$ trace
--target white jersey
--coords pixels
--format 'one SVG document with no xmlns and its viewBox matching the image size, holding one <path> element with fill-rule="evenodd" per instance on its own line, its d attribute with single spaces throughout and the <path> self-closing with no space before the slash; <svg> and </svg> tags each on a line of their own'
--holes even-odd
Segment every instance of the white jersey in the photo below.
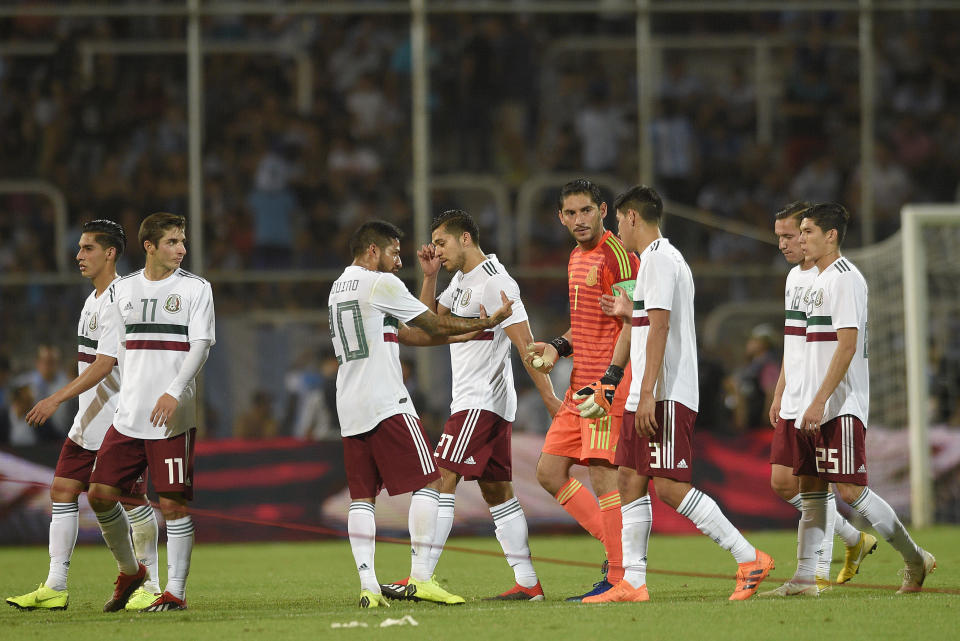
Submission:
<svg viewBox="0 0 960 641">
<path fill-rule="evenodd" d="M 160 282 L 148 280 L 140 270 L 120 279 L 110 289 L 111 302 L 108 308 L 106 332 L 115 332 L 110 342 L 104 337 L 98 347 L 98 353 L 119 357 L 122 380 L 118 406 L 113 425 L 118 432 L 131 438 L 154 440 L 176 436 L 197 426 L 196 379 L 190 382 L 179 397 L 177 409 L 164 426 L 154 427 L 149 417 L 157 402 L 177 376 L 193 341 L 209 339 L 211 348 L 215 342 L 215 320 L 211 285 L 204 279 L 179 268 Z M 124 348 L 120 356 L 120 343 Z"/>
<path fill-rule="evenodd" d="M 79 409 L 67 437 L 86 450 L 98 450 L 107 431 L 112 423 L 118 402 L 118 392 L 120 388 L 120 367 L 116 364 L 109 374 L 95 386 L 79 395 Z M 104 307 L 110 302 L 109 287 L 98 297 L 95 289 L 86 299 L 80 318 L 78 328 L 78 362 L 77 371 L 79 376 L 94 362 L 103 329 L 102 320 L 104 313 Z M 120 280 L 116 278 L 109 286 Z"/>
<path fill-rule="evenodd" d="M 801 414 L 809 407 L 823 382 L 837 347 L 837 330 L 847 328 L 858 329 L 856 351 L 844 376 L 826 403 L 822 423 L 843 415 L 855 415 L 867 427 L 869 406 L 869 373 L 867 355 L 867 316 L 868 286 L 860 271 L 846 258 L 840 257 L 819 274 L 804 297 L 806 305 L 806 346 L 803 358 L 803 376 L 801 390 Z"/>
<path fill-rule="evenodd" d="M 491 330 L 484 331 L 471 341 L 450 345 L 452 376 L 452 391 L 451 414 L 467 409 L 482 409 L 490 411 L 511 422 L 515 419 L 517 402 L 510 356 L 511 342 L 503 328 L 528 320 L 520 297 L 519 286 L 492 253 L 481 263 L 468 273 L 458 271 L 439 298 L 439 304 L 449 309 L 452 315 L 468 318 L 479 318 L 481 304 L 489 314 L 502 306 L 501 290 L 514 302 L 511 316 Z"/>
<path fill-rule="evenodd" d="M 806 347 L 806 330 L 807 326 L 804 297 L 819 273 L 815 266 L 805 270 L 799 265 L 795 265 L 787 276 L 785 290 L 785 315 L 783 349 L 783 369 L 785 384 L 780 406 L 779 416 L 785 419 L 794 420 L 800 417 L 807 407 L 802 407 L 800 397 L 803 366 L 803 354 Z"/>
<path fill-rule="evenodd" d="M 692 274 L 681 253 L 664 238 L 659 238 L 650 244 L 640 256 L 640 266 L 634 291 L 634 305 L 631 336 L 631 365 L 633 376 L 629 394 L 625 407 L 629 411 L 635 411 L 638 407 L 645 364 L 646 347 L 649 330 L 648 310 L 655 309 L 670 311 L 669 328 L 662 365 L 654 390 L 655 401 L 671 400 L 680 403 L 694 411 L 698 410 L 699 396 L 696 335 L 694 312 L 694 284 Z"/>
<path fill-rule="evenodd" d="M 427 307 L 410 293 L 401 280 L 391 273 L 372 271 L 351 264 L 333 284 L 329 298 L 329 322 L 331 337 L 339 365 L 337 376 L 337 410 L 342 436 L 352 436 L 366 433 L 391 416 L 401 414 L 418 415 L 413 402 L 404 384 L 399 356 L 398 322 L 407 322 L 428 311 Z"/>
</svg>

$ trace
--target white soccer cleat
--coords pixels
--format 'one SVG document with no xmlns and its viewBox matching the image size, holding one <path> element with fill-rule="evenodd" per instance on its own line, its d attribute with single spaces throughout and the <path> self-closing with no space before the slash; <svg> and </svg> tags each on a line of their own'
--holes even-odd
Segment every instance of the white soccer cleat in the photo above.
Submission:
<svg viewBox="0 0 960 641">
<path fill-rule="evenodd" d="M 771 597 L 786 597 L 795 596 L 818 597 L 820 591 L 816 583 L 802 582 L 797 582 L 790 580 L 773 590 L 759 593 L 757 596 L 762 598 Z"/>
<path fill-rule="evenodd" d="M 903 578 L 902 585 L 896 594 L 904 594 L 920 592 L 926 577 L 936 569 L 936 560 L 934 556 L 925 550 L 921 550 L 922 562 L 917 564 L 907 564 L 900 572 Z"/>
</svg>

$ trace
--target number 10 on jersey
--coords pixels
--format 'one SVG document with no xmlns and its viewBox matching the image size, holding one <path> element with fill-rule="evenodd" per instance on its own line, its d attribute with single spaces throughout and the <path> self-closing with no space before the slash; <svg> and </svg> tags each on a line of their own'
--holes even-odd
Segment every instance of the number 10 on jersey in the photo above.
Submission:
<svg viewBox="0 0 960 641">
<path fill-rule="evenodd" d="M 347 361 L 363 359 L 369 357 L 369 349 L 367 339 L 365 335 L 359 301 L 355 300 L 337 302 L 336 309 L 332 305 L 328 307 L 328 322 L 331 336 L 339 365 Z"/>
</svg>

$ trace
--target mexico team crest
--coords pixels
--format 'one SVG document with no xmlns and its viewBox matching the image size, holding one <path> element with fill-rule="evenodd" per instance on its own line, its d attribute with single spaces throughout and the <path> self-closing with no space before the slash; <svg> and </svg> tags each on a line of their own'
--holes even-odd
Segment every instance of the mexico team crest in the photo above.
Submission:
<svg viewBox="0 0 960 641">
<path fill-rule="evenodd" d="M 90 331 L 95 331 L 98 326 L 98 318 L 96 313 L 92 314 L 88 323 L 88 327 Z"/>
<path fill-rule="evenodd" d="M 597 284 L 598 280 L 598 267 L 595 265 L 590 268 L 590 269 L 585 278 L 585 284 L 588 286 L 593 286 Z"/>
<path fill-rule="evenodd" d="M 167 298 L 164 304 L 164 309 L 171 313 L 176 313 L 180 311 L 182 306 L 182 300 L 179 294 L 170 294 Z"/>
<path fill-rule="evenodd" d="M 467 288 L 462 291 L 460 298 L 460 306 L 464 307 L 468 306 L 471 298 L 472 292 L 471 288 Z"/>
</svg>

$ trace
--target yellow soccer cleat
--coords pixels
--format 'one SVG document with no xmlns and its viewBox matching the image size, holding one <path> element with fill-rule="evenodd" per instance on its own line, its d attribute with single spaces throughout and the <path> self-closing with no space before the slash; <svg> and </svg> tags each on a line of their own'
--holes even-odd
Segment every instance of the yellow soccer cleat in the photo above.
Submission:
<svg viewBox="0 0 960 641">
<path fill-rule="evenodd" d="M 406 599 L 416 601 L 427 601 L 443 605 L 460 605 L 465 603 L 463 597 L 452 594 L 448 592 L 438 584 L 434 577 L 426 581 L 420 581 L 410 577 L 408 581 L 406 592 Z"/>
<path fill-rule="evenodd" d="M 837 577 L 837 583 L 842 584 L 852 579 L 858 572 L 861 564 L 865 557 L 873 552 L 877 547 L 877 538 L 872 535 L 861 532 L 858 543 L 854 546 L 846 547 L 845 554 L 844 565 Z"/>
<path fill-rule="evenodd" d="M 17 609 L 30 611 L 39 609 L 54 610 L 66 610 L 68 606 L 68 591 L 64 590 L 60 591 L 49 588 L 44 584 L 40 584 L 37 590 L 20 596 L 12 597 L 7 597 L 6 602 Z"/>
<path fill-rule="evenodd" d="M 126 611 L 140 611 L 152 605 L 161 595 L 160 593 L 154 593 L 142 587 L 140 587 L 132 594 L 124 608 Z"/>
<path fill-rule="evenodd" d="M 389 603 L 384 595 L 373 592 L 365 589 L 360 592 L 359 607 L 363 608 L 391 607 Z"/>
</svg>

